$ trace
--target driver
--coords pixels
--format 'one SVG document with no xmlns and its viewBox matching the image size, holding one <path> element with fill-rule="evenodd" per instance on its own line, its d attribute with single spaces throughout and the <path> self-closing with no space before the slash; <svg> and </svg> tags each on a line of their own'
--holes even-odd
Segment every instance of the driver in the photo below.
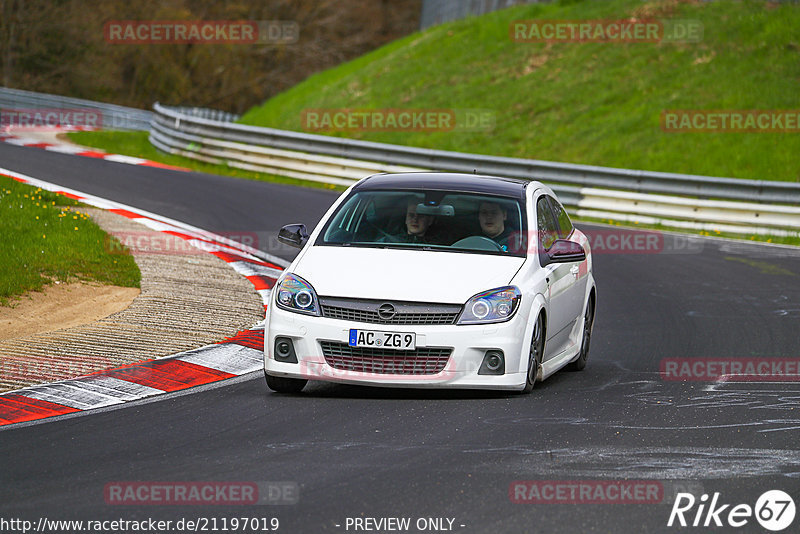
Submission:
<svg viewBox="0 0 800 534">
<path fill-rule="evenodd" d="M 501 247 L 503 251 L 508 252 L 509 248 L 509 239 L 512 234 L 512 230 L 505 225 L 508 217 L 507 210 L 497 203 L 488 201 L 483 201 L 479 207 L 478 216 L 481 229 L 484 235 L 494 241 Z"/>
<path fill-rule="evenodd" d="M 406 205 L 405 231 L 395 235 L 383 237 L 378 241 L 383 242 L 412 243 L 433 244 L 431 240 L 428 231 L 434 223 L 435 217 L 431 215 L 417 214 L 417 207 L 419 200 L 415 198 L 409 198 Z"/>
</svg>

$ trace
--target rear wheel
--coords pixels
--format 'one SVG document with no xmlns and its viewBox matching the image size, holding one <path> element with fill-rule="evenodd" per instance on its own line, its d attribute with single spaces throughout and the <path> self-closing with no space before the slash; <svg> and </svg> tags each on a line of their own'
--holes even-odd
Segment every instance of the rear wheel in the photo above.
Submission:
<svg viewBox="0 0 800 534">
<path fill-rule="evenodd" d="M 569 371 L 579 371 L 584 369 L 588 359 L 594 316 L 594 310 L 593 299 L 590 299 L 587 303 L 587 307 L 584 318 L 584 325 L 580 353 L 578 359 L 567 365 L 566 369 Z"/>
<path fill-rule="evenodd" d="M 281 377 L 269 376 L 265 371 L 265 376 L 267 385 L 270 389 L 276 392 L 290 394 L 299 393 L 304 388 L 308 381 L 305 379 L 300 379 Z"/>
<path fill-rule="evenodd" d="M 530 347 L 525 387 L 522 391 L 523 395 L 531 393 L 534 387 L 542 360 L 544 349 L 544 316 L 540 313 L 537 318 L 534 328 Z"/>
</svg>

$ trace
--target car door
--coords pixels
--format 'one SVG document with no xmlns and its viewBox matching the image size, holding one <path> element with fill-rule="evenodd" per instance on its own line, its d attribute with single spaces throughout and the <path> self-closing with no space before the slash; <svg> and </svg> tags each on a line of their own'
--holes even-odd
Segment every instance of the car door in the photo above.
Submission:
<svg viewBox="0 0 800 534">
<path fill-rule="evenodd" d="M 583 312 L 584 299 L 586 292 L 588 277 L 588 258 L 581 262 L 573 262 L 568 264 L 570 272 L 574 278 L 569 289 L 568 305 L 572 319 L 569 329 L 577 321 L 581 320 Z M 577 238 L 581 233 L 575 233 L 574 228 L 566 211 L 561 203 L 553 197 L 548 195 L 548 200 L 553 210 L 558 226 L 559 239 L 566 239 L 580 244 L 585 247 L 586 243 L 584 238 Z M 580 265 L 583 263 L 587 265 Z"/>
<path fill-rule="evenodd" d="M 543 360 L 548 360 L 558 355 L 568 347 L 570 340 L 569 336 L 571 328 L 575 320 L 574 302 L 573 304 L 576 276 L 571 270 L 578 263 L 550 263 L 547 252 L 559 237 L 558 226 L 553 210 L 547 195 L 542 194 L 536 201 L 537 234 L 538 242 L 538 252 L 540 263 L 545 271 L 548 282 L 546 298 L 548 302 L 547 336 Z"/>
</svg>

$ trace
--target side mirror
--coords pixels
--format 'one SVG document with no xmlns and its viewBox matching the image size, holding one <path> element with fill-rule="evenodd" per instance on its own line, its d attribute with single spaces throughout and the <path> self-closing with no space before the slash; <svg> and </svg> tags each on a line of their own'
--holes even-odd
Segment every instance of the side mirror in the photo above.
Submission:
<svg viewBox="0 0 800 534">
<path fill-rule="evenodd" d="M 547 252 L 547 255 L 551 263 L 560 263 L 581 262 L 586 259 L 586 253 L 584 249 L 580 244 L 568 240 L 560 239 L 555 241 Z"/>
<path fill-rule="evenodd" d="M 278 238 L 279 242 L 298 248 L 303 248 L 309 237 L 305 224 L 289 224 L 291 225 L 286 225 L 279 231 Z"/>
</svg>

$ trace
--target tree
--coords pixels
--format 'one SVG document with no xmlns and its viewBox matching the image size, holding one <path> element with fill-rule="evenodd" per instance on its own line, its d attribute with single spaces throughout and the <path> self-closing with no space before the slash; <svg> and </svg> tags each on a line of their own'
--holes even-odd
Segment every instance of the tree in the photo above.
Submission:
<svg viewBox="0 0 800 534">
<path fill-rule="evenodd" d="M 0 0 L 0 78 L 4 86 L 73 96 L 147 108 L 154 102 L 212 107 L 240 113 L 317 72 L 346 61 L 417 29 L 422 0 L 242 0 L 226 3 L 210 0 L 141 0 L 125 3 L 108 3 L 101 0 Z M 104 40 L 103 25 L 112 20 L 280 20 L 296 22 L 300 30 L 298 43 L 289 44 L 114 44 Z"/>
</svg>

